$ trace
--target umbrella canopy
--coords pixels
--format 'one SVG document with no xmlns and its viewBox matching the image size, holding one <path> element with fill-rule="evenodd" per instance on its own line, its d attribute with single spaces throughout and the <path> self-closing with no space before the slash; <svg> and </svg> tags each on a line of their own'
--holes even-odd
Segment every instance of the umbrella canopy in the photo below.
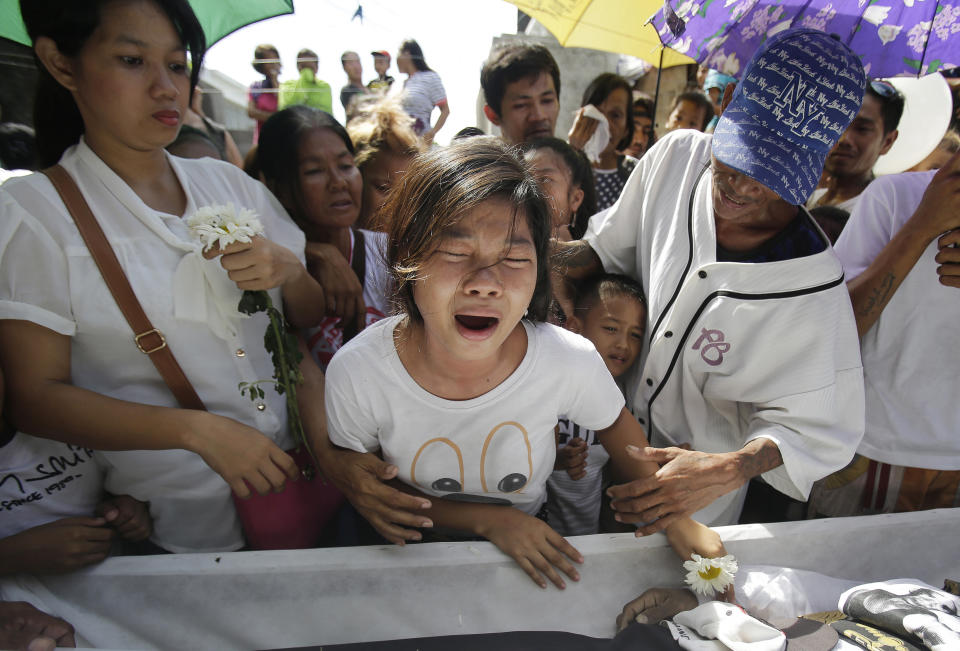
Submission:
<svg viewBox="0 0 960 651">
<path fill-rule="evenodd" d="M 667 1 L 662 6 L 653 21 L 664 44 L 694 58 L 699 62 L 736 77 L 765 38 L 791 27 L 806 27 L 836 34 L 861 58 L 868 77 L 917 76 L 960 65 L 960 3 L 925 0 L 695 0 Z"/>
<path fill-rule="evenodd" d="M 190 0 L 191 5 L 204 31 L 208 47 L 229 34 L 249 24 L 274 16 L 293 13 L 293 0 Z M 22 21 L 19 6 L 19 0 L 0 0 L 0 36 L 28 46 L 31 42 Z"/>
<path fill-rule="evenodd" d="M 582 47 L 635 56 L 655 66 L 667 67 L 677 65 L 695 63 L 691 58 L 664 47 L 649 19 L 662 5 L 662 0 L 567 0 L 563 2 L 545 2 L 541 0 L 506 0 L 541 23 L 564 47 Z"/>
</svg>

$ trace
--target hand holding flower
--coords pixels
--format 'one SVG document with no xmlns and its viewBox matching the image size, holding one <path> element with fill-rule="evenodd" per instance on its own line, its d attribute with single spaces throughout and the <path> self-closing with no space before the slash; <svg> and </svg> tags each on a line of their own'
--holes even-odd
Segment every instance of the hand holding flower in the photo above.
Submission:
<svg viewBox="0 0 960 651">
<path fill-rule="evenodd" d="M 203 256 L 209 260 L 221 255 L 220 263 L 228 273 L 228 277 L 242 290 L 256 291 L 273 289 L 298 280 L 306 274 L 306 270 L 293 252 L 259 235 L 246 242 L 234 242 L 222 248 L 218 243 L 203 251 Z"/>
</svg>

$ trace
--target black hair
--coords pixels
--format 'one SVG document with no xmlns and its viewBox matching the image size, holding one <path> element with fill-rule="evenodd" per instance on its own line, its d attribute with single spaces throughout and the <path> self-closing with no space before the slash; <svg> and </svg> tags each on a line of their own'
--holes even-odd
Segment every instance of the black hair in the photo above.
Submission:
<svg viewBox="0 0 960 651">
<path fill-rule="evenodd" d="M 586 279 L 576 286 L 575 310 L 581 314 L 591 309 L 600 298 L 610 296 L 626 296 L 635 300 L 646 308 L 646 298 L 642 286 L 635 280 L 628 276 L 620 274 L 601 273 Z"/>
<path fill-rule="evenodd" d="M 850 216 L 849 212 L 836 206 L 819 206 L 809 210 L 810 214 L 827 236 L 831 244 L 835 244 Z"/>
<path fill-rule="evenodd" d="M 635 117 L 647 117 L 651 120 L 650 135 L 646 150 L 648 150 L 656 143 L 656 135 L 653 126 L 656 121 L 655 111 L 656 109 L 656 103 L 652 97 L 645 93 L 634 90 L 633 112 Z"/>
<path fill-rule="evenodd" d="M 100 23 L 102 8 L 115 0 L 20 0 L 20 10 L 29 36 L 34 43 L 41 37 L 48 37 L 55 43 L 60 53 L 68 57 L 76 57 Z M 45 167 L 55 164 L 67 148 L 77 143 L 84 130 L 82 117 L 70 91 L 60 85 L 35 55 L 39 73 L 34 106 L 34 123 L 37 139 L 37 148 L 40 166 Z M 201 26 L 187 0 L 151 0 L 169 19 L 191 57 L 190 89 L 191 95 L 198 82 L 202 61 L 206 48 L 206 40 Z"/>
<path fill-rule="evenodd" d="M 315 129 L 328 129 L 334 132 L 344 143 L 351 156 L 356 152 L 346 129 L 329 113 L 304 105 L 295 105 L 274 113 L 262 124 L 255 161 L 251 167 L 260 175 L 267 186 L 279 199 L 295 222 L 303 228 L 305 223 L 306 208 L 300 183 L 299 150 L 302 140 L 307 133 Z"/>
<path fill-rule="evenodd" d="M 715 111 L 714 104 L 706 94 L 700 90 L 688 90 L 677 96 L 671 108 L 671 112 L 677 108 L 682 101 L 689 101 L 693 103 L 703 110 L 704 117 L 699 131 L 704 131 L 715 115 Z"/>
<path fill-rule="evenodd" d="M 606 100 L 609 95 L 618 88 L 624 90 L 626 94 L 626 124 L 627 130 L 624 136 L 616 146 L 617 151 L 626 149 L 632 141 L 634 132 L 633 115 L 632 86 L 624 77 L 611 73 L 602 73 L 593 79 L 584 91 L 581 102 L 581 107 L 591 104 L 597 107 Z"/>
<path fill-rule="evenodd" d="M 877 100 L 881 106 L 881 115 L 883 123 L 883 134 L 885 136 L 897 129 L 904 110 L 905 99 L 902 93 L 891 85 L 890 88 L 894 91 L 885 96 L 885 95 L 878 92 L 872 87 L 872 82 L 868 82 L 866 86 L 866 94 Z M 880 83 L 888 86 L 887 82 L 881 80 Z"/>
<path fill-rule="evenodd" d="M 260 44 L 255 48 L 253 66 L 256 72 L 262 75 L 266 76 L 266 70 L 264 67 L 265 59 L 267 59 L 269 54 L 273 54 L 275 59 L 279 59 L 279 51 L 274 45 L 268 44 Z"/>
<path fill-rule="evenodd" d="M 165 148 L 173 155 L 183 158 L 199 158 L 195 155 L 196 149 L 191 150 L 191 148 L 201 147 L 207 149 L 210 153 L 214 154 L 217 160 L 224 160 L 223 156 L 220 149 L 210 136 L 198 129 L 192 128 L 187 129 L 185 124 L 181 129 L 176 139 Z M 206 154 L 198 157 L 215 157 Z"/>
<path fill-rule="evenodd" d="M 429 150 L 415 159 L 399 184 L 391 192 L 382 213 L 391 215 L 388 237 L 387 261 L 394 284 L 394 299 L 398 308 L 416 322 L 423 322 L 413 297 L 413 289 L 420 276 L 424 263 L 439 245 L 445 231 L 459 223 L 465 214 L 488 200 L 498 198 L 506 201 L 513 207 L 515 220 L 527 220 L 536 252 L 536 283 L 526 316 L 534 322 L 546 319 L 551 296 L 550 283 L 550 246 L 551 220 L 547 205 L 530 168 L 517 149 L 492 136 L 479 136 L 452 142 L 448 147 Z"/>
<path fill-rule="evenodd" d="M 459 131 L 453 136 L 452 140 L 459 140 L 472 137 L 479 136 L 483 136 L 488 135 L 483 131 L 477 127 L 469 126 L 464 128 Z"/>
<path fill-rule="evenodd" d="M 523 79 L 534 78 L 547 71 L 553 79 L 554 87 L 559 100 L 561 86 L 559 67 L 548 49 L 544 45 L 524 43 L 515 43 L 495 49 L 485 62 L 481 71 L 481 84 L 486 104 L 500 117 L 502 113 L 502 103 L 507 84 Z"/>
<path fill-rule="evenodd" d="M 410 55 L 412 63 L 418 71 L 431 71 L 431 69 L 427 64 L 421 47 L 415 39 L 407 39 L 400 44 L 399 53 L 406 53 Z"/>
<path fill-rule="evenodd" d="M 318 55 L 312 50 L 307 48 L 303 48 L 297 54 L 297 59 L 296 59 L 298 70 L 303 64 L 312 63 L 319 63 Z"/>
<path fill-rule="evenodd" d="M 23 124 L 9 122 L 0 124 L 0 167 L 7 170 L 15 170 L 20 169 L 33 171 L 37 169 L 37 155 L 34 129 Z"/>
<path fill-rule="evenodd" d="M 545 148 L 551 149 L 559 155 L 570 172 L 572 186 L 580 187 L 584 194 L 583 200 L 572 219 L 570 228 L 571 236 L 575 239 L 581 239 L 585 233 L 590 217 L 597 212 L 596 192 L 593 169 L 589 161 L 584 154 L 561 139 L 553 137 L 545 137 L 536 139 L 522 146 L 524 152 L 533 152 Z"/>
</svg>

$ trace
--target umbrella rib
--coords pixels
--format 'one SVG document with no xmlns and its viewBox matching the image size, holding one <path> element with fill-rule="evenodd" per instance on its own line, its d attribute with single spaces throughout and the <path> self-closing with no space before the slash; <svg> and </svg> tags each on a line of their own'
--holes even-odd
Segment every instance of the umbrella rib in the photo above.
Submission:
<svg viewBox="0 0 960 651">
<path fill-rule="evenodd" d="M 937 15 L 941 4 L 940 0 L 938 0 L 931 15 L 931 26 L 924 43 L 923 52 L 920 58 L 920 67 L 917 72 L 917 76 L 918 78 L 923 76 L 926 65 L 926 57 L 931 37 L 933 34 L 933 23 Z"/>
</svg>

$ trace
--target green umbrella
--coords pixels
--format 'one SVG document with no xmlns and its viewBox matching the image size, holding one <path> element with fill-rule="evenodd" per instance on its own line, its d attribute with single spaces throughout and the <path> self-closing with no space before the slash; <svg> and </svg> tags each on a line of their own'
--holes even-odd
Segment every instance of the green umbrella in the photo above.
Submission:
<svg viewBox="0 0 960 651">
<path fill-rule="evenodd" d="M 189 0 L 205 33 L 208 47 L 229 34 L 249 24 L 278 15 L 294 13 L 293 0 Z M 32 45 L 20 16 L 19 0 L 0 0 L 0 36 L 28 46 Z"/>
</svg>

